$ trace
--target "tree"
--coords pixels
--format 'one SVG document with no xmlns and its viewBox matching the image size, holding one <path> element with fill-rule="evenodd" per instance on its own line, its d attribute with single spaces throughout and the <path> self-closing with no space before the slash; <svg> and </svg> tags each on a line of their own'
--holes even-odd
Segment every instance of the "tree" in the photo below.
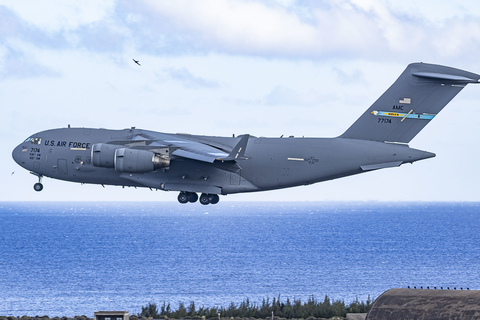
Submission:
<svg viewBox="0 0 480 320">
<path fill-rule="evenodd" d="M 147 317 L 159 318 L 159 315 L 156 304 L 154 303 L 150 303 L 146 306 L 141 308 L 143 309 L 142 310 L 141 315 Z"/>
</svg>

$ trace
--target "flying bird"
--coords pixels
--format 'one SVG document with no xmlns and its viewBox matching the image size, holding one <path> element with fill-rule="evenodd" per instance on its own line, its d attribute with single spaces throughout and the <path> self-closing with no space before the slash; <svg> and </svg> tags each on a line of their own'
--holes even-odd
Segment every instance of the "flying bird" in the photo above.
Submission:
<svg viewBox="0 0 480 320">
<path fill-rule="evenodd" d="M 141 65 L 138 60 L 132 59 L 134 62 L 140 66 L 141 66 Z"/>
</svg>

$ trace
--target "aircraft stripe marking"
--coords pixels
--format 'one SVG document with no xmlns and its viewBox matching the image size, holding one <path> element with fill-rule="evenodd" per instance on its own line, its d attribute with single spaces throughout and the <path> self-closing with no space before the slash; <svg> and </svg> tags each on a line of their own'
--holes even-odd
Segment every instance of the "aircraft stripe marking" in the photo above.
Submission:
<svg viewBox="0 0 480 320">
<path fill-rule="evenodd" d="M 406 118 L 413 112 L 413 109 L 412 109 L 402 118 L 401 122 L 403 122 L 405 119 Z"/>
<path fill-rule="evenodd" d="M 305 159 L 301 158 L 287 158 L 287 160 L 294 161 L 305 161 Z"/>
<path fill-rule="evenodd" d="M 70 148 L 70 150 L 77 151 L 85 151 L 88 149 L 84 148 Z"/>
<path fill-rule="evenodd" d="M 406 118 L 410 119 L 414 119 L 431 120 L 437 115 L 433 114 L 414 114 L 412 109 L 409 113 L 400 113 L 384 111 L 375 111 L 375 110 L 371 112 L 372 114 L 378 116 L 395 117 L 399 117 L 403 118 L 402 121 Z"/>
</svg>

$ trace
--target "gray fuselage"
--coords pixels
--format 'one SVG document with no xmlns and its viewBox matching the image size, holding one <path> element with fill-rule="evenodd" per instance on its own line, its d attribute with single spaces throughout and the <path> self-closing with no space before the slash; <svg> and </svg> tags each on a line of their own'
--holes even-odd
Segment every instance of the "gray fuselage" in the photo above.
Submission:
<svg viewBox="0 0 480 320">
<path fill-rule="evenodd" d="M 13 157 L 18 164 L 39 177 L 39 182 L 33 186 L 36 191 L 42 191 L 42 176 L 83 183 L 146 187 L 170 191 L 180 191 L 178 202 L 183 203 L 200 201 L 204 205 L 218 203 L 220 194 L 262 191 L 306 185 L 374 170 L 399 166 L 435 156 L 435 154 L 410 148 L 408 144 L 467 84 L 480 84 L 480 75 L 466 71 L 445 66 L 422 63 L 411 63 L 398 78 L 343 134 L 336 138 L 259 138 L 248 135 L 233 137 L 202 136 L 182 134 L 172 134 L 136 129 L 115 130 L 80 128 L 53 129 L 34 134 L 13 150 Z"/>
<path fill-rule="evenodd" d="M 168 167 L 164 167 L 148 172 L 137 172 L 119 171 L 114 167 L 94 166 L 92 159 L 92 149 L 95 144 L 103 143 L 118 144 L 131 141 L 136 135 L 150 131 L 135 129 L 115 130 L 80 128 L 65 128 L 39 132 L 13 150 L 13 157 L 19 165 L 37 175 L 63 180 L 82 183 L 143 187 L 190 192 L 203 192 L 211 194 L 227 194 L 277 189 L 309 184 L 342 177 L 382 168 L 398 166 L 402 164 L 433 157 L 433 153 L 412 149 L 405 145 L 362 140 L 338 138 L 263 138 L 249 137 L 245 152 L 248 159 L 236 161 L 237 167 L 227 161 L 217 161 L 210 163 L 182 157 L 172 156 Z M 201 136 L 178 134 L 163 134 L 167 137 L 198 142 L 228 152 L 237 144 L 239 138 L 229 137 Z"/>
</svg>

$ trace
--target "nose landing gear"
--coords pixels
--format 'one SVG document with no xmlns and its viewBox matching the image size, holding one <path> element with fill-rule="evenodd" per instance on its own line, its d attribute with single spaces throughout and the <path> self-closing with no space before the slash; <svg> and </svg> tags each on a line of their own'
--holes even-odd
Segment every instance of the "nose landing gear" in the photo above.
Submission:
<svg viewBox="0 0 480 320">
<path fill-rule="evenodd" d="M 202 193 L 200 197 L 196 193 L 192 192 L 187 192 L 183 191 L 181 192 L 180 192 L 177 198 L 178 201 L 183 204 L 184 204 L 188 202 L 195 203 L 198 199 L 202 205 L 215 204 L 219 202 L 219 196 L 216 194 L 208 194 Z"/>
<path fill-rule="evenodd" d="M 39 174 L 32 172 L 30 173 L 38 177 L 39 181 L 38 183 L 35 183 L 33 187 L 35 191 L 39 192 L 43 190 L 42 178 L 43 176 Z"/>
<path fill-rule="evenodd" d="M 35 191 L 37 191 L 38 192 L 43 190 L 43 184 L 39 182 L 40 183 L 35 183 L 33 187 Z"/>
</svg>

